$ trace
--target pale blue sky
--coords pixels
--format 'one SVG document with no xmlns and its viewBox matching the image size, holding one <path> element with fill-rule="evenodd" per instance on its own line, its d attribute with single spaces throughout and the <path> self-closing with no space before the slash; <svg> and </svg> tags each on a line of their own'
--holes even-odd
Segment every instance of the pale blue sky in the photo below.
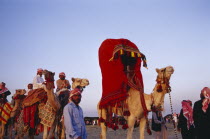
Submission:
<svg viewBox="0 0 210 139">
<path fill-rule="evenodd" d="M 175 111 L 179 112 L 181 105 L 181 100 L 186 99 L 190 99 L 194 102 L 199 99 L 200 90 L 205 86 L 210 87 L 210 18 L 210 2 L 207 0 L 85 0 L 0 0 L 0 39 L 1 57 L 0 80 L 5 82 L 13 94 L 16 89 L 26 88 L 27 84 L 31 82 L 36 74 L 37 68 L 47 69 L 56 73 L 55 78 L 57 81 L 59 72 L 65 72 L 68 80 L 72 77 L 89 78 L 90 84 L 84 91 L 81 105 L 86 116 L 96 116 L 96 106 L 101 96 L 101 74 L 98 62 L 98 49 L 103 40 L 110 38 L 127 38 L 136 44 L 140 50 L 147 56 L 149 70 L 142 68 L 146 94 L 150 93 L 155 85 L 156 73 L 154 68 L 161 68 L 170 65 L 174 67 L 175 71 L 171 78 L 172 96 Z M 168 95 L 166 95 L 165 104 L 166 114 L 170 112 L 169 101 Z"/>
</svg>

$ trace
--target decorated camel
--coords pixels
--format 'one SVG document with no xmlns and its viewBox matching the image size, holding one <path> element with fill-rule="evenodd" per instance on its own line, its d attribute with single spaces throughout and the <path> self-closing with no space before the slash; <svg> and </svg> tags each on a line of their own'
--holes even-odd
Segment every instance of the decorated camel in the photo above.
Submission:
<svg viewBox="0 0 210 139">
<path fill-rule="evenodd" d="M 150 132 L 148 122 L 148 112 L 151 111 L 151 107 L 158 107 L 164 104 L 164 97 L 167 92 L 170 92 L 170 87 L 169 82 L 171 75 L 174 71 L 173 67 L 169 66 L 165 68 L 160 69 L 156 69 L 158 75 L 156 80 L 157 82 L 153 91 L 150 95 L 144 93 L 143 81 L 140 69 L 141 62 L 143 61 L 143 65 L 146 66 L 146 60 L 144 55 L 140 52 L 135 44 L 126 39 L 108 39 L 104 41 L 99 49 L 99 63 L 101 68 L 102 76 L 102 91 L 103 89 L 102 97 L 98 105 L 99 120 L 101 128 L 101 138 L 106 139 L 106 135 L 107 127 L 117 130 L 119 128 L 118 117 L 115 115 L 122 115 L 127 119 L 127 123 L 124 123 L 122 127 L 124 129 L 128 128 L 127 139 L 132 139 L 132 135 L 135 121 L 140 120 L 140 138 L 144 139 L 144 135 L 145 125 L 147 126 L 148 132 Z"/>
<path fill-rule="evenodd" d="M 57 134 L 59 139 L 65 139 L 64 124 L 64 122 L 62 118 L 63 114 L 63 109 L 68 102 L 69 102 L 69 98 L 70 92 L 68 89 L 63 89 L 55 93 L 59 96 L 58 97 L 61 105 L 61 107 L 58 114 L 58 118 L 59 120 L 57 122 Z M 72 78 L 72 89 L 76 88 L 77 87 L 78 87 L 82 90 L 87 86 L 89 85 L 89 80 L 87 79 L 76 78 Z"/>
<path fill-rule="evenodd" d="M 26 90 L 24 89 L 16 89 L 16 93 L 13 95 L 12 100 L 13 108 L 10 114 L 10 122 L 8 126 L 9 128 L 8 133 L 9 131 L 10 137 L 11 139 L 12 137 L 12 129 L 14 128 L 16 133 L 17 133 L 18 136 L 15 138 L 23 138 L 24 134 L 21 134 L 19 131 L 23 130 L 20 128 L 24 126 L 22 126 L 18 125 L 17 119 L 18 120 L 22 110 L 22 103 L 25 97 Z"/>
<path fill-rule="evenodd" d="M 29 95 L 25 98 L 23 103 L 24 107 L 24 115 L 31 111 L 33 111 L 34 115 L 33 116 L 35 117 L 29 116 L 27 117 L 33 119 L 29 119 L 25 118 L 24 121 L 24 125 L 27 121 L 28 122 L 30 123 L 26 126 L 25 127 L 25 131 L 31 128 L 33 128 L 37 131 L 40 126 L 40 124 L 44 126 L 43 137 L 43 139 L 51 138 L 53 135 L 47 133 L 51 133 L 53 132 L 48 132 L 48 128 L 53 129 L 55 125 L 54 123 L 57 111 L 60 109 L 60 104 L 53 90 L 54 88 L 54 73 L 44 69 L 43 74 L 45 78 L 45 82 L 42 88 L 31 90 L 34 92 L 29 92 L 30 95 Z M 38 121 L 34 118 L 38 118 L 39 116 L 40 122 L 41 123 L 35 123 L 33 122 Z M 33 120 L 32 121 L 32 122 L 29 121 Z"/>
<path fill-rule="evenodd" d="M 5 128 L 7 123 L 7 125 L 12 122 L 8 122 L 12 120 L 8 120 L 10 119 L 10 115 L 13 109 L 14 105 L 13 103 L 7 102 L 7 99 L 5 99 L 5 96 L 1 96 L 0 101 L 0 139 L 3 139 L 6 133 L 6 131 L 9 131 Z M 19 92 L 21 91 L 17 91 L 16 89 L 16 93 Z M 1 95 L 3 95 L 2 93 Z M 11 137 L 11 134 L 10 135 Z"/>
</svg>

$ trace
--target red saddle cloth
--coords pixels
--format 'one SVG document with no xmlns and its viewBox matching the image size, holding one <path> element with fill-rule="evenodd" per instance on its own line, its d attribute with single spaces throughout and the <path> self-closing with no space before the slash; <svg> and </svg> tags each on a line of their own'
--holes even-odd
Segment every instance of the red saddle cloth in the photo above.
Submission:
<svg viewBox="0 0 210 139">
<path fill-rule="evenodd" d="M 105 108 L 108 106 L 113 106 L 117 103 L 123 101 L 127 98 L 128 95 L 127 90 L 127 86 L 134 88 L 140 91 L 143 91 L 143 84 L 142 75 L 140 70 L 141 64 L 141 59 L 144 55 L 140 52 L 135 44 L 130 41 L 126 39 L 106 39 L 101 45 L 99 49 L 99 64 L 101 69 L 102 77 L 102 97 L 100 103 L 100 108 Z M 126 73 L 124 71 L 124 66 L 119 55 L 121 55 L 125 53 L 131 57 L 135 57 L 137 61 L 135 67 L 134 66 L 135 78 L 134 76 L 135 83 L 130 82 L 130 81 L 127 77 Z"/>
</svg>

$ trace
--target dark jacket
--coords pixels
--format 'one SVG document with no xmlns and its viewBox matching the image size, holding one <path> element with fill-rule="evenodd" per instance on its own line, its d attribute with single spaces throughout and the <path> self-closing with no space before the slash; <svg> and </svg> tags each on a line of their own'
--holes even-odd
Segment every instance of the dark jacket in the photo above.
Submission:
<svg viewBox="0 0 210 139">
<path fill-rule="evenodd" d="M 161 131 L 161 119 L 163 117 L 158 116 L 158 112 L 153 112 L 153 114 L 156 114 L 157 119 L 156 120 L 160 122 L 160 123 L 155 122 L 154 116 L 152 114 L 152 130 L 158 132 L 156 131 Z"/>
<path fill-rule="evenodd" d="M 206 112 L 206 113 L 203 112 L 202 107 L 202 100 L 201 100 L 194 102 L 193 115 L 194 121 L 196 133 L 197 138 L 200 139 L 209 139 L 210 137 L 210 103 Z"/>
<path fill-rule="evenodd" d="M 185 139 L 194 139 L 195 138 L 194 131 L 194 127 L 192 124 L 188 130 L 187 124 L 187 120 L 184 116 L 183 113 L 183 109 L 181 109 L 179 117 L 178 126 L 177 127 L 181 129 L 182 138 Z"/>
</svg>

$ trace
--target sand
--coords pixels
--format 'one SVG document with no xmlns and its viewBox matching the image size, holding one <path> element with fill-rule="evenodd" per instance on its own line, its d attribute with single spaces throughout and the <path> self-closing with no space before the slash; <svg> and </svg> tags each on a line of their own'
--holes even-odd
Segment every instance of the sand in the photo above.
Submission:
<svg viewBox="0 0 210 139">
<path fill-rule="evenodd" d="M 121 128 L 116 131 L 112 130 L 113 129 L 108 129 L 107 134 L 107 139 L 126 139 L 127 130 L 120 129 L 122 128 L 120 127 Z M 88 139 L 100 139 L 100 132 L 101 130 L 99 126 L 95 125 L 87 125 L 86 127 L 88 135 Z M 174 133 L 173 125 L 168 123 L 166 125 L 167 127 L 168 139 L 176 139 L 176 137 Z M 133 139 L 139 139 L 139 127 L 137 128 L 135 128 L 133 134 Z M 149 134 L 145 132 L 145 139 L 155 139 L 155 133 L 156 132 L 152 131 L 152 135 L 147 135 Z M 42 134 L 38 135 L 40 136 L 35 136 L 34 139 L 42 139 Z M 177 133 L 178 135 L 178 139 L 181 139 L 181 135 L 178 131 Z M 9 139 L 9 137 L 5 137 L 5 139 Z M 27 137 L 24 137 L 24 139 L 27 139 Z M 13 136 L 14 138 L 14 133 Z"/>
</svg>

